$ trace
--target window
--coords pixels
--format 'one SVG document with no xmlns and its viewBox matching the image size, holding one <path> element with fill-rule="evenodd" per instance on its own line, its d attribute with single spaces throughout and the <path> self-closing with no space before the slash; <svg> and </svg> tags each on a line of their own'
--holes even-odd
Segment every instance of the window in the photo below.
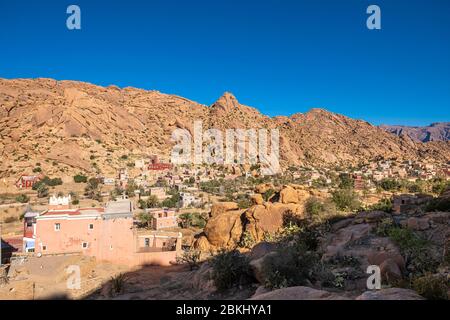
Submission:
<svg viewBox="0 0 450 320">
<path fill-rule="evenodd" d="M 55 229 L 55 231 L 58 231 L 62 228 L 61 227 L 60 223 L 55 223 L 54 227 Z"/>
<path fill-rule="evenodd" d="M 94 229 L 94 225 L 93 224 L 89 224 L 89 230 L 93 230 Z"/>
<path fill-rule="evenodd" d="M 149 247 L 150 245 L 150 239 L 149 238 L 145 238 L 145 247 Z"/>
<path fill-rule="evenodd" d="M 47 248 L 44 244 L 42 247 L 43 252 L 44 251 L 48 250 L 47 249 Z"/>
<path fill-rule="evenodd" d="M 88 248 L 88 243 L 87 242 L 83 242 L 82 244 L 82 248 L 84 249 Z"/>
</svg>

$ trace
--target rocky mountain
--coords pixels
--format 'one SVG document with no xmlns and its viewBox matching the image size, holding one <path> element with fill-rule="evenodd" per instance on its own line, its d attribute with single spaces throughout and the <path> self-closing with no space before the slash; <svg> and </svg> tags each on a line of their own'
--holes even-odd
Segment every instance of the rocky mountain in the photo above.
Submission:
<svg viewBox="0 0 450 320">
<path fill-rule="evenodd" d="M 417 127 L 410 126 L 390 125 L 383 125 L 379 127 L 398 136 L 407 136 L 415 141 L 425 142 L 434 141 L 450 141 L 450 122 L 440 122 L 438 123 L 433 123 L 429 126 Z"/>
<path fill-rule="evenodd" d="M 192 132 L 194 120 L 203 120 L 203 130 L 210 128 L 228 129 L 235 128 L 280 128 L 280 153 L 282 167 L 290 164 L 323 166 L 356 164 L 377 158 L 422 159 L 427 158 L 433 161 L 444 161 L 450 158 L 450 142 L 432 142 L 425 144 L 404 136 L 398 137 L 364 121 L 352 119 L 320 109 L 313 109 L 306 113 L 271 118 L 262 114 L 256 109 L 240 104 L 232 94 L 226 93 L 209 107 L 178 96 L 128 87 L 122 89 L 115 86 L 103 87 L 77 81 L 58 81 L 50 79 L 0 79 L 0 150 L 2 161 L 0 165 L 0 177 L 16 176 L 19 172 L 27 172 L 39 165 L 46 174 L 86 172 L 101 172 L 105 174 L 115 174 L 117 168 L 126 166 L 127 162 L 146 154 L 157 154 L 168 159 L 172 147 L 171 134 L 175 128 L 186 128 Z"/>
</svg>

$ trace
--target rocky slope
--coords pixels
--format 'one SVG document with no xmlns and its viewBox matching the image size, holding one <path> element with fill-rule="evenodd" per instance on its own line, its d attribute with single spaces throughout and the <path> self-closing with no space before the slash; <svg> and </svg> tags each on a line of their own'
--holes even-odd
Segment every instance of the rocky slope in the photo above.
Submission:
<svg viewBox="0 0 450 320">
<path fill-rule="evenodd" d="M 175 128 L 186 128 L 192 132 L 193 120 L 202 120 L 204 129 L 211 128 L 227 129 L 232 128 L 280 128 L 280 150 L 282 164 L 342 165 L 355 164 L 379 157 L 388 158 L 427 158 L 438 161 L 450 158 L 450 143 L 418 143 L 407 137 L 397 137 L 364 121 L 356 120 L 315 108 L 304 114 L 296 114 L 290 117 L 279 117 L 269 118 L 253 108 L 240 104 L 232 94 L 226 93 L 210 107 L 173 95 L 133 88 L 103 87 L 81 82 L 46 79 L 0 79 L 0 149 L 2 161 L 0 168 L 1 177 L 15 176 L 21 171 L 30 171 L 38 162 L 46 174 L 62 172 L 69 174 L 81 171 L 88 172 L 99 171 L 106 174 L 113 174 L 117 168 L 125 166 L 123 155 L 138 157 L 142 155 L 155 153 L 167 158 L 172 147 L 171 134 Z"/>
<path fill-rule="evenodd" d="M 450 122 L 441 122 L 439 123 L 433 123 L 428 126 L 419 127 L 405 126 L 401 126 L 383 125 L 379 127 L 398 136 L 407 136 L 415 141 L 419 142 L 440 141 L 450 141 Z"/>
</svg>

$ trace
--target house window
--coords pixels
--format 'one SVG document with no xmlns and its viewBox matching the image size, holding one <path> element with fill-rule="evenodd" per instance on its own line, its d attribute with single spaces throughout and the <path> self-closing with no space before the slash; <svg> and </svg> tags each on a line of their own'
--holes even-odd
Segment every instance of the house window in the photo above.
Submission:
<svg viewBox="0 0 450 320">
<path fill-rule="evenodd" d="M 88 247 L 88 243 L 87 242 L 83 242 L 82 244 L 82 248 L 85 249 L 89 248 Z"/>
<path fill-rule="evenodd" d="M 55 231 L 58 231 L 62 228 L 61 227 L 60 223 L 55 223 L 54 227 L 55 229 Z"/>
<path fill-rule="evenodd" d="M 47 248 L 44 244 L 42 247 L 42 251 L 46 251 L 47 249 Z"/>
<path fill-rule="evenodd" d="M 150 245 L 150 239 L 149 238 L 145 238 L 145 247 L 149 247 Z"/>
<path fill-rule="evenodd" d="M 93 224 L 89 224 L 89 230 L 93 230 L 94 229 L 94 225 Z"/>
</svg>

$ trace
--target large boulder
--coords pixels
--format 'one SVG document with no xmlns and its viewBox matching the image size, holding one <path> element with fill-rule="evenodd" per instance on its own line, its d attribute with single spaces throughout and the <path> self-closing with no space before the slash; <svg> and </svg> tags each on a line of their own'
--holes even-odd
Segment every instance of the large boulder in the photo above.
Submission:
<svg viewBox="0 0 450 320">
<path fill-rule="evenodd" d="M 250 199 L 254 205 L 262 205 L 264 203 L 264 199 L 263 199 L 262 195 L 257 193 L 258 194 L 255 194 L 251 196 L 250 195 Z"/>
<path fill-rule="evenodd" d="M 228 211 L 238 210 L 238 204 L 234 202 L 217 202 L 212 205 L 211 210 L 210 216 L 213 217 L 214 217 Z"/>
<path fill-rule="evenodd" d="M 387 288 L 389 289 L 384 289 L 371 291 L 367 291 L 362 294 L 355 299 L 357 300 L 424 300 L 424 298 L 419 295 L 414 291 L 409 289 L 397 288 Z"/>
<path fill-rule="evenodd" d="M 411 217 L 407 219 L 402 221 L 401 223 L 403 226 L 412 230 L 419 231 L 423 231 L 429 229 L 430 227 L 429 219 L 425 217 L 421 218 L 413 217 Z"/>
<path fill-rule="evenodd" d="M 258 259 L 262 257 L 271 252 L 276 251 L 277 247 L 278 247 L 277 244 L 269 242 L 262 241 L 255 245 L 252 249 L 248 257 L 252 260 Z"/>
<path fill-rule="evenodd" d="M 261 194 L 263 194 L 270 189 L 274 189 L 274 185 L 271 183 L 266 183 L 258 185 L 255 188 L 255 192 Z"/>
<path fill-rule="evenodd" d="M 342 296 L 335 293 L 330 292 L 311 288 L 302 286 L 295 287 L 291 287 L 279 289 L 251 297 L 250 300 L 348 300 L 348 298 Z"/>
<path fill-rule="evenodd" d="M 296 204 L 305 202 L 310 196 L 310 193 L 302 188 L 294 185 L 288 185 L 283 187 L 283 188 L 280 192 L 280 202 L 284 204 L 289 204 L 291 203 Z"/>
<path fill-rule="evenodd" d="M 275 252 L 271 252 L 257 259 L 251 260 L 249 263 L 250 268 L 252 271 L 255 278 L 259 283 L 264 284 L 265 284 L 266 276 L 263 269 L 267 259 L 272 256 L 276 255 L 276 253 Z"/>
<path fill-rule="evenodd" d="M 210 245 L 221 248 L 233 247 L 238 243 L 241 237 L 242 233 L 242 227 L 241 218 L 242 210 L 235 211 L 229 211 L 223 212 L 210 218 L 207 223 L 204 229 L 204 233 Z"/>
<path fill-rule="evenodd" d="M 255 241 L 263 241 L 265 233 L 272 234 L 278 231 L 283 225 L 285 221 L 285 216 L 288 214 L 293 214 L 302 218 L 305 206 L 297 204 L 290 204 L 272 203 L 268 202 L 263 205 L 255 205 L 245 211 L 245 231 L 250 233 Z"/>
<path fill-rule="evenodd" d="M 299 202 L 299 200 L 298 195 L 296 190 L 290 186 L 285 186 L 280 192 L 280 202 L 286 204 L 293 203 L 295 204 Z"/>
<path fill-rule="evenodd" d="M 194 243 L 194 248 L 202 252 L 206 252 L 210 251 L 211 247 L 211 245 L 205 235 L 201 235 Z"/>
</svg>

